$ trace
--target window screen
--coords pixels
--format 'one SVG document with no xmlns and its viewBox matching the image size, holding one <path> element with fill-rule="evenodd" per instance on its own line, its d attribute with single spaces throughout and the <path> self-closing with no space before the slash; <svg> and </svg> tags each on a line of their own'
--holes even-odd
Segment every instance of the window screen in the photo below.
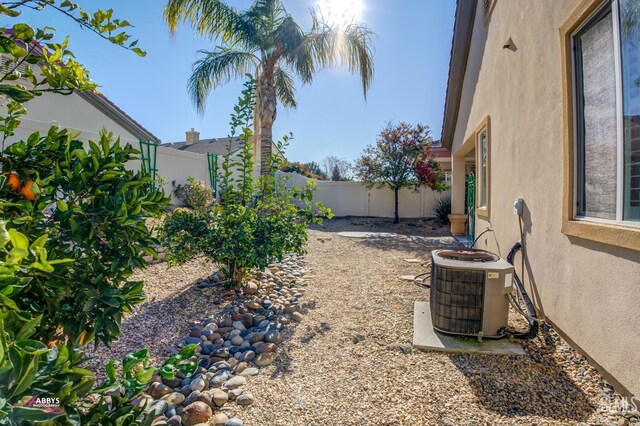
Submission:
<svg viewBox="0 0 640 426">
<path fill-rule="evenodd" d="M 614 49 L 613 26 L 610 7 L 600 14 L 585 28 L 575 36 L 575 49 L 577 93 L 577 129 L 578 133 L 577 154 L 577 190 L 577 215 L 616 220 L 617 146 L 616 99 L 616 74 Z"/>
</svg>

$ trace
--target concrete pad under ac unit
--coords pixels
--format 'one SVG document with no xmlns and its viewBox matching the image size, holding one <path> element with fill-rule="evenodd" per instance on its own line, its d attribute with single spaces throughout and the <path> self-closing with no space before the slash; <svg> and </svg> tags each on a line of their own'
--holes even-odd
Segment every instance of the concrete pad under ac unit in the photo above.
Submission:
<svg viewBox="0 0 640 426">
<path fill-rule="evenodd" d="M 485 339 L 480 343 L 476 338 L 449 335 L 435 331 L 432 324 L 429 302 L 416 301 L 414 305 L 414 327 L 413 344 L 418 350 L 463 353 L 498 355 L 526 355 L 526 353 L 521 345 L 516 342 L 510 342 L 507 338 L 499 339 Z"/>
</svg>

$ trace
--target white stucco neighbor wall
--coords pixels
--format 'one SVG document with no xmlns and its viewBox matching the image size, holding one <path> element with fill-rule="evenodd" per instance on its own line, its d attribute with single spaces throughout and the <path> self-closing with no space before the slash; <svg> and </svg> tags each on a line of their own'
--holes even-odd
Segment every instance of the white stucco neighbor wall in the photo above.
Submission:
<svg viewBox="0 0 640 426">
<path fill-rule="evenodd" d="M 387 188 L 374 188 L 368 191 L 363 183 L 350 181 L 339 182 L 329 181 L 317 181 L 318 187 L 315 192 L 315 201 L 319 201 L 331 209 L 335 216 L 383 217 L 390 218 L 394 216 L 394 192 Z M 449 196 L 449 192 L 438 193 L 428 188 L 422 188 L 417 193 L 406 189 L 399 192 L 399 214 L 401 218 L 420 218 L 432 216 L 431 212 L 437 200 L 443 197 Z M 296 173 L 282 173 L 289 177 L 289 186 L 305 186 L 309 179 Z"/>
<path fill-rule="evenodd" d="M 637 311 L 640 298 L 640 252 L 566 236 L 562 231 L 563 193 L 563 103 L 560 28 L 581 0 L 552 0 L 520 1 L 497 1 L 487 28 L 483 24 L 482 2 L 478 2 L 468 62 L 452 149 L 453 154 L 464 154 L 463 144 L 486 117 L 490 116 L 490 216 L 488 220 L 477 219 L 476 235 L 489 227 L 493 230 L 480 238 L 478 246 L 506 256 L 509 249 L 520 237 L 518 218 L 512 211 L 513 198 L 522 197 L 525 203 L 523 216 L 526 252 L 524 268 L 517 271 L 527 285 L 537 307 L 574 346 L 584 353 L 603 371 L 633 394 L 640 395 L 640 316 Z M 509 36 L 517 48 L 516 52 L 502 47 Z"/>
<path fill-rule="evenodd" d="M 139 142 L 137 138 L 75 93 L 67 96 L 46 93 L 41 96 L 32 100 L 26 104 L 28 114 L 21 119 L 21 124 L 12 139 L 7 141 L 7 145 L 18 140 L 25 139 L 32 133 L 38 131 L 44 135 L 53 124 L 79 133 L 78 139 L 85 141 L 98 141 L 99 133 L 103 128 L 113 133 L 115 138 L 120 138 L 122 144 L 130 143 L 138 150 Z M 157 151 L 157 176 L 166 179 L 164 189 L 166 194 L 172 194 L 172 182 L 179 184 L 186 183 L 190 176 L 202 181 L 209 187 L 209 180 L 207 156 L 205 155 L 158 146 Z M 141 166 L 139 161 L 133 161 L 127 165 L 132 169 L 137 169 Z M 176 204 L 180 202 L 172 196 L 172 202 Z M 219 159 L 219 167 L 223 159 Z"/>
<path fill-rule="evenodd" d="M 22 119 L 22 123 L 15 136 L 18 140 L 26 137 L 34 131 L 46 132 L 53 125 L 58 124 L 62 127 L 80 132 L 79 138 L 83 140 L 96 140 L 101 129 L 105 128 L 114 133 L 114 137 L 120 137 L 123 142 L 128 142 L 137 146 L 139 140 L 75 93 L 64 95 L 46 93 L 24 104 L 28 112 Z"/>
</svg>

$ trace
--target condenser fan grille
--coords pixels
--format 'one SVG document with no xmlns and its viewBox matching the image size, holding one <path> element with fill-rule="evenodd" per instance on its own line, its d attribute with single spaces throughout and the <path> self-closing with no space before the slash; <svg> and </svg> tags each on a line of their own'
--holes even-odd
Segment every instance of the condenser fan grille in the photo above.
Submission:
<svg viewBox="0 0 640 426">
<path fill-rule="evenodd" d="M 434 327 L 439 330 L 450 333 L 476 335 L 482 331 L 485 274 L 483 270 L 467 270 L 446 268 L 433 263 L 431 283 L 430 300 L 432 320 Z"/>
</svg>

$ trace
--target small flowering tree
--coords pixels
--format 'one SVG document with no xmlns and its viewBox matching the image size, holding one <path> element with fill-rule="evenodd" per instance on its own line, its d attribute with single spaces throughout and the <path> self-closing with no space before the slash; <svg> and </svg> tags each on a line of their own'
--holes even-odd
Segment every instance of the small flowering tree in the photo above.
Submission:
<svg viewBox="0 0 640 426">
<path fill-rule="evenodd" d="M 443 191 L 447 188 L 443 181 L 444 174 L 438 161 L 433 158 L 430 151 L 432 140 L 428 126 L 421 124 L 413 126 L 406 122 L 402 122 L 398 124 L 390 123 L 380 132 L 376 144 L 367 146 L 362 155 L 356 162 L 355 171 L 358 178 L 365 183 L 369 190 L 374 186 L 383 187 L 389 187 L 394 193 L 395 200 L 394 207 L 394 223 L 399 223 L 398 205 L 400 189 L 406 188 L 416 191 L 422 186 L 427 186 L 436 191 Z"/>
</svg>

